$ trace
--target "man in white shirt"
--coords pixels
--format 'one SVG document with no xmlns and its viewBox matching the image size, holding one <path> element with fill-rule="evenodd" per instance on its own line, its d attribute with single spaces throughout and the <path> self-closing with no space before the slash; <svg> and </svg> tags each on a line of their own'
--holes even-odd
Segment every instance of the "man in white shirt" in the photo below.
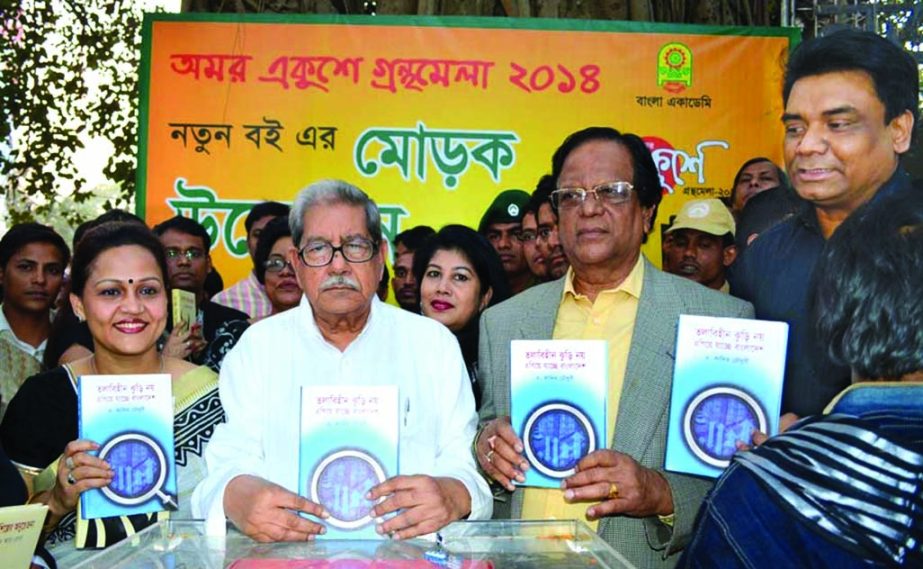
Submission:
<svg viewBox="0 0 923 569">
<path fill-rule="evenodd" d="M 209 474 L 193 494 L 193 514 L 207 519 L 209 533 L 223 533 L 226 517 L 246 534 L 260 541 L 302 541 L 324 532 L 323 519 L 328 515 L 323 507 L 297 495 L 300 388 L 305 385 L 398 385 L 400 397 L 399 475 L 371 489 L 370 500 L 384 499 L 371 512 L 377 518 L 394 511 L 396 515 L 378 525 L 378 532 L 402 539 L 430 533 L 457 519 L 489 519 L 492 509 L 492 495 L 475 466 L 468 447 L 475 431 L 477 418 L 465 366 L 455 337 L 439 323 L 379 302 L 375 293 L 383 271 L 387 243 L 382 241 L 378 208 L 360 189 L 340 181 L 323 181 L 308 186 L 297 197 L 290 216 L 294 246 L 288 257 L 306 294 L 299 307 L 252 325 L 225 359 L 220 378 L 220 394 L 228 422 L 218 426 L 205 453 Z M 296 512 L 311 514 L 319 523 L 300 516 Z M 416 351 L 406 346 L 426 346 Z"/>
<path fill-rule="evenodd" d="M 70 251 L 63 239 L 50 227 L 35 223 L 21 223 L 13 226 L 0 240 L 0 419 L 5 413 L 6 407 L 26 378 L 39 372 L 47 341 L 52 329 L 50 315 L 64 278 L 64 271 L 70 259 Z"/>
</svg>

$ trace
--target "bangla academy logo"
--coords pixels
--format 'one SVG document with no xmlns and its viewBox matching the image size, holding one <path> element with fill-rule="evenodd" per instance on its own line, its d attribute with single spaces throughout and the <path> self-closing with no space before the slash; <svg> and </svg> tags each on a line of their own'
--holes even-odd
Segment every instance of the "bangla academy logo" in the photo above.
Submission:
<svg viewBox="0 0 923 569">
<path fill-rule="evenodd" d="M 677 42 L 671 42 L 662 46 L 658 53 L 657 62 L 657 84 L 669 93 L 679 93 L 692 86 L 692 70 L 693 60 L 691 50 L 684 44 Z"/>
</svg>

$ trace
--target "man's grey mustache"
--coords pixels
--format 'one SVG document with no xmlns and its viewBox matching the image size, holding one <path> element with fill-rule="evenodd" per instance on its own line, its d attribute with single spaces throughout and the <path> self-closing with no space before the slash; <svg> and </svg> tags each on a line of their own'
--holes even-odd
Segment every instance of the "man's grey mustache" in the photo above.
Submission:
<svg viewBox="0 0 923 569">
<path fill-rule="evenodd" d="M 320 285 L 320 291 L 322 292 L 332 288 L 341 288 L 345 287 L 354 290 L 358 291 L 360 287 L 357 281 L 345 275 L 333 275 L 324 280 Z"/>
</svg>

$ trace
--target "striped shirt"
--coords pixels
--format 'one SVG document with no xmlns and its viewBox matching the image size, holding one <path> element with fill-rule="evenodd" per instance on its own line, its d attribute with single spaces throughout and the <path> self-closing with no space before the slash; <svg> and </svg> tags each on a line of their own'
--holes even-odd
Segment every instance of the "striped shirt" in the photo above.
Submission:
<svg viewBox="0 0 923 569">
<path fill-rule="evenodd" d="M 251 271 L 246 278 L 215 295 L 211 300 L 218 304 L 238 310 L 247 314 L 255 320 L 268 316 L 272 311 L 272 306 L 269 298 L 266 293 L 263 285 L 259 283 L 254 273 Z"/>
<path fill-rule="evenodd" d="M 862 418 L 843 414 L 809 417 L 750 452 L 738 453 L 733 461 L 752 472 L 768 491 L 786 505 L 807 523 L 816 527 L 830 539 L 861 557 L 887 564 L 915 564 L 923 559 L 923 418 L 923 406 L 917 417 L 898 416 L 886 412 L 865 414 Z"/>
</svg>

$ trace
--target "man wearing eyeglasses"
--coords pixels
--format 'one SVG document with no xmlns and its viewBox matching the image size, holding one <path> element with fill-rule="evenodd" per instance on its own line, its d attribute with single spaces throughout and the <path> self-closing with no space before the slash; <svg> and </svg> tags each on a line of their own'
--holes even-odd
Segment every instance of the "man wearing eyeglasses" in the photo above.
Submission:
<svg viewBox="0 0 923 569">
<path fill-rule="evenodd" d="M 593 127 L 571 134 L 552 156 L 552 173 L 557 189 L 551 193 L 552 204 L 557 211 L 560 242 L 571 266 L 563 278 L 533 288 L 484 312 L 481 321 L 479 368 L 485 381 L 481 411 L 482 428 L 475 440 L 475 454 L 481 468 L 506 493 L 503 513 L 498 508 L 495 517 L 586 520 L 616 549 L 637 567 L 666 567 L 675 564 L 673 554 L 682 548 L 691 532 L 694 517 L 710 483 L 701 479 L 664 472 L 663 465 L 677 323 L 680 314 L 752 317 L 753 309 L 749 304 L 655 269 L 639 252 L 652 225 L 662 195 L 657 169 L 642 139 L 607 127 Z M 564 479 L 561 489 L 521 488 L 513 483 L 522 480 L 527 464 L 522 452 L 524 446 L 510 425 L 509 351 L 511 339 L 603 339 L 608 341 L 608 433 L 613 433 L 607 448 L 591 452 L 579 461 L 576 474 Z"/>
<path fill-rule="evenodd" d="M 570 265 L 560 241 L 558 229 L 558 217 L 552 206 L 551 194 L 555 189 L 555 179 L 550 175 L 545 175 L 540 180 L 532 196 L 530 203 L 536 210 L 537 229 L 536 234 L 536 246 L 545 258 L 548 269 L 549 280 L 561 278 L 567 271 Z"/>
<path fill-rule="evenodd" d="M 469 447 L 477 422 L 468 376 L 456 338 L 438 322 L 380 302 L 375 294 L 383 272 L 387 243 L 382 240 L 380 216 L 376 205 L 360 189 L 340 181 L 320 181 L 305 188 L 295 200 L 290 219 L 294 246 L 288 255 L 305 295 L 298 307 L 254 324 L 227 357 L 221 373 L 221 396 L 228 423 L 218 426 L 206 451 L 208 475 L 193 494 L 193 513 L 205 519 L 209 533 L 223 533 L 227 518 L 248 535 L 260 541 L 304 541 L 324 532 L 328 514 L 323 506 L 298 495 L 300 387 L 307 385 L 397 385 L 399 389 L 399 474 L 371 488 L 367 496 L 378 533 L 400 539 L 431 533 L 460 518 L 481 519 L 490 517 L 492 502 L 487 482 L 479 475 Z M 395 517 L 378 520 L 391 512 Z"/>
<path fill-rule="evenodd" d="M 543 253 L 538 250 L 536 241 L 537 235 L 537 222 L 535 210 L 530 208 L 531 203 L 526 205 L 522 218 L 521 233 L 517 236 L 522 245 L 523 254 L 531 274 L 540 282 L 544 282 L 548 280 L 548 266 Z"/>
<path fill-rule="evenodd" d="M 171 309 L 166 329 L 168 334 L 162 351 L 167 355 L 183 358 L 200 365 L 209 362 L 216 372 L 220 366 L 220 359 L 209 357 L 210 352 L 222 351 L 212 344 L 219 342 L 235 342 L 245 326 L 233 334 L 227 331 L 238 329 L 234 323 L 245 323 L 249 317 L 246 313 L 209 301 L 205 289 L 205 280 L 211 268 L 210 250 L 211 240 L 204 226 L 189 218 L 176 216 L 156 225 L 153 230 L 159 237 L 164 247 L 167 260 L 168 277 L 171 287 L 192 292 L 196 296 L 197 322 L 187 330 L 174 329 Z"/>
</svg>

